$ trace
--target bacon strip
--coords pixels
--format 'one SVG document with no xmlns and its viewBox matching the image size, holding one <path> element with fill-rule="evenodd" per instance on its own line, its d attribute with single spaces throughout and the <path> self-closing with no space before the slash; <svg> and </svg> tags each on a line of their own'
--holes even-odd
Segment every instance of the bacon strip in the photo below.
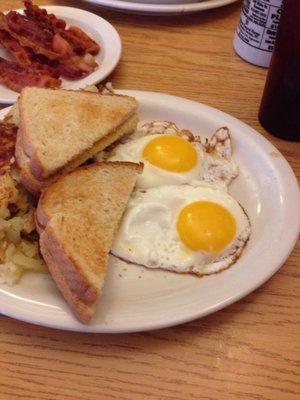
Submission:
<svg viewBox="0 0 300 400">
<path fill-rule="evenodd" d="M 66 23 L 63 19 L 59 19 L 53 14 L 48 14 L 46 10 L 47 9 L 43 9 L 38 6 L 33 4 L 31 0 L 24 0 L 24 5 L 25 7 L 24 12 L 27 17 L 40 25 L 42 28 L 52 30 L 54 34 L 57 30 L 66 28 Z"/>
<path fill-rule="evenodd" d="M 75 54 L 79 55 L 83 55 L 87 53 L 94 55 L 98 54 L 100 50 L 100 46 L 91 38 L 84 32 L 80 28 L 72 26 L 67 30 L 65 21 L 59 19 L 53 14 L 48 14 L 46 10 L 42 9 L 35 5 L 33 5 L 31 0 L 25 0 L 24 3 L 25 9 L 24 11 L 27 18 L 36 23 L 41 27 L 48 30 L 53 32 L 53 34 L 57 33 L 69 43 L 72 47 Z"/>
<path fill-rule="evenodd" d="M 90 54 L 87 54 L 83 56 L 75 56 L 69 59 L 61 61 L 58 66 L 57 69 L 63 77 L 72 80 L 79 79 L 90 74 L 98 66 L 94 59 Z"/>
<path fill-rule="evenodd" d="M 79 55 L 88 53 L 92 55 L 97 55 L 100 50 L 100 46 L 84 32 L 78 27 L 71 26 L 68 30 L 62 30 L 59 32 L 61 36 L 69 42 L 73 47 L 75 53 Z"/>
<path fill-rule="evenodd" d="M 96 66 L 93 57 L 89 59 L 88 55 L 82 57 L 76 56 L 72 58 L 68 58 L 60 62 L 51 62 L 46 58 L 41 55 L 35 55 L 31 49 L 20 45 L 17 39 L 13 38 L 10 34 L 0 29 L 0 42 L 10 53 L 15 59 L 20 66 L 31 66 L 35 64 L 41 64 L 40 68 L 52 76 L 57 78 L 61 75 L 72 80 L 79 79 L 93 71 Z"/>
<path fill-rule="evenodd" d="M 0 30 L 0 44 L 9 51 L 19 65 L 24 67 L 29 66 L 36 65 L 36 68 L 45 72 L 46 72 L 52 76 L 57 78 L 61 75 L 58 70 L 57 65 L 53 64 L 52 67 L 49 63 L 49 60 L 45 57 L 41 55 L 36 55 L 30 48 L 21 46 L 17 39 L 13 37 L 7 32 L 3 30 Z"/>
<path fill-rule="evenodd" d="M 53 36 L 51 32 L 44 30 L 37 25 L 34 24 L 24 16 L 14 11 L 11 11 L 5 15 L 2 13 L 0 13 L 0 29 L 7 31 L 9 34 L 19 41 L 20 45 L 31 48 L 35 54 L 41 54 L 52 60 L 58 59 L 61 55 L 55 52 L 54 53 L 52 46 Z"/>
<path fill-rule="evenodd" d="M 43 87 L 56 88 L 61 85 L 61 81 L 58 79 L 50 75 L 46 67 L 42 65 L 34 64 L 30 66 L 25 67 L 18 64 L 14 62 L 8 61 L 0 57 L 0 81 L 4 83 L 11 89 L 19 93 L 24 87 L 30 86 Z"/>
<path fill-rule="evenodd" d="M 7 32 L 3 30 L 0 30 L 0 43 L 4 48 L 10 52 L 10 53 L 20 65 L 25 66 L 27 66 L 31 64 L 33 60 L 34 56 L 33 52 L 30 48 L 26 47 L 22 47 L 18 41 L 18 40 L 13 37 Z"/>
</svg>

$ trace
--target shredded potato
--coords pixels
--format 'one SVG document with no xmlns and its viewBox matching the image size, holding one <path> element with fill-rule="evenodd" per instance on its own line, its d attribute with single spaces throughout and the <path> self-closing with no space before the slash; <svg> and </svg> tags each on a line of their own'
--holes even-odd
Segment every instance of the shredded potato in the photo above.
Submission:
<svg viewBox="0 0 300 400">
<path fill-rule="evenodd" d="M 23 269 L 19 267 L 12 262 L 8 262 L 0 265 L 0 283 L 4 283 L 10 285 L 12 285 L 16 283 L 20 278 L 23 272 Z"/>
<path fill-rule="evenodd" d="M 23 240 L 22 241 L 19 247 L 22 252 L 25 256 L 33 258 L 39 255 L 39 251 L 38 244 L 37 242 L 31 243 L 27 241 Z"/>
<path fill-rule="evenodd" d="M 12 255 L 11 259 L 13 263 L 20 267 L 26 269 L 24 270 L 39 271 L 45 271 L 45 265 L 41 258 L 31 258 L 26 256 L 20 252 L 16 252 Z"/>
<path fill-rule="evenodd" d="M 47 272 L 46 266 L 40 255 L 37 241 L 27 240 L 25 235 L 29 235 L 35 232 L 34 215 L 34 207 L 29 203 L 30 195 L 19 184 L 18 174 L 11 169 L 10 174 L 2 175 L 1 188 L 2 196 L 0 200 L 0 283 L 4 283 L 10 285 L 16 284 L 25 271 L 42 272 Z"/>
<path fill-rule="evenodd" d="M 5 240 L 1 242 L 2 247 L 7 247 L 2 254 L 3 259 L 0 265 L 0 283 L 4 283 L 9 285 L 13 285 L 19 280 L 23 273 L 27 271 L 40 272 L 47 272 L 46 266 L 39 254 L 38 246 L 38 242 L 32 243 L 22 239 L 19 244 L 16 245 Z"/>
</svg>

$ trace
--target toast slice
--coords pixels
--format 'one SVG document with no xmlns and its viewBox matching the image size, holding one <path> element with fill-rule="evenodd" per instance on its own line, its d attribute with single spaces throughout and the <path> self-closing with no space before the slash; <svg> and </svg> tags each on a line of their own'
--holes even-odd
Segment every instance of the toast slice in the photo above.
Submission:
<svg viewBox="0 0 300 400">
<path fill-rule="evenodd" d="M 20 172 L 20 176 L 21 182 L 25 188 L 35 196 L 39 196 L 41 192 L 55 177 L 52 176 L 43 180 L 37 179 L 32 173 L 30 167 L 30 158 L 25 152 L 21 141 L 20 128 L 16 139 L 15 152 L 15 156 Z M 130 118 L 116 131 L 105 137 L 96 143 L 92 148 L 87 150 L 70 162 L 65 165 L 60 172 L 63 174 L 70 172 L 80 166 L 88 159 L 102 150 L 118 139 L 122 136 L 134 131 L 138 121 L 137 116 L 134 116 Z"/>
<path fill-rule="evenodd" d="M 64 176 L 60 177 L 46 188 L 40 197 L 36 213 L 36 225 L 40 235 L 40 250 L 52 276 L 64 297 L 79 320 L 86 323 L 90 320 L 94 312 L 97 299 L 101 294 L 108 262 L 109 253 L 116 232 L 139 173 L 143 167 L 139 164 L 124 162 L 104 162 L 82 167 Z"/>
<path fill-rule="evenodd" d="M 54 175 L 62 170 L 67 171 L 72 170 L 103 149 L 124 135 L 132 132 L 136 127 L 138 120 L 136 115 L 137 103 L 135 99 L 129 96 L 113 95 L 102 95 L 97 93 L 82 91 L 55 90 L 41 88 L 27 87 L 22 91 L 19 101 L 20 119 L 19 142 L 28 158 L 28 167 L 34 178 L 42 181 Z"/>
</svg>

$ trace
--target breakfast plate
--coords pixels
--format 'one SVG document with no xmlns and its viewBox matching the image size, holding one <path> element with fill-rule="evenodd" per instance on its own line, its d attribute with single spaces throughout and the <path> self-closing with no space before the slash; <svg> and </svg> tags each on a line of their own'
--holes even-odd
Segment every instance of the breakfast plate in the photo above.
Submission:
<svg viewBox="0 0 300 400">
<path fill-rule="evenodd" d="M 78 27 L 88 34 L 100 45 L 101 49 L 100 53 L 94 58 L 99 65 L 99 67 L 89 75 L 81 79 L 72 81 L 64 79 L 62 81 L 62 88 L 71 89 L 80 89 L 98 83 L 107 77 L 114 69 L 120 60 L 122 49 L 120 37 L 114 27 L 108 22 L 97 15 L 77 8 L 58 6 L 46 6 L 45 9 L 49 12 L 54 14 L 59 18 L 64 19 L 68 25 L 73 25 Z M 8 104 L 14 103 L 17 99 L 18 93 L 11 90 L 2 84 L 0 84 L 0 102 Z M 0 56 L 8 59 L 9 57 L 6 51 L 0 45 Z M 23 10 L 16 10 L 20 12 Z"/>
<path fill-rule="evenodd" d="M 173 121 L 179 126 L 208 137 L 217 129 L 223 126 L 230 127 L 233 143 L 233 155 L 240 168 L 239 175 L 230 186 L 229 192 L 245 209 L 251 221 L 251 234 L 250 239 L 242 255 L 234 265 L 222 272 L 202 278 L 158 270 L 150 270 L 140 267 L 123 263 L 111 257 L 109 270 L 103 294 L 98 305 L 94 318 L 90 324 L 84 326 L 74 318 L 49 275 L 28 273 L 23 276 L 19 284 L 10 287 L 0 284 L 0 312 L 11 317 L 39 325 L 68 330 L 88 332 L 130 332 L 156 329 L 175 325 L 196 319 L 221 309 L 244 297 L 261 285 L 275 273 L 285 261 L 292 250 L 299 234 L 300 218 L 300 198 L 298 185 L 292 170 L 287 162 L 273 145 L 246 124 L 222 112 L 199 103 L 185 99 L 160 93 L 129 90 L 123 90 L 118 93 L 136 97 L 140 105 L 138 113 L 141 121 L 166 120 Z M 8 109 L 0 111 L 1 118 L 7 113 Z"/>
<path fill-rule="evenodd" d="M 84 0 L 86 1 L 103 7 L 125 12 L 131 13 L 153 15 L 178 15 L 192 13 L 220 7 L 236 2 L 238 0 L 209 0 L 185 2 L 179 0 L 170 4 L 172 2 L 166 0 L 162 2 L 158 0 L 148 1 L 142 1 L 104 0 Z"/>
</svg>

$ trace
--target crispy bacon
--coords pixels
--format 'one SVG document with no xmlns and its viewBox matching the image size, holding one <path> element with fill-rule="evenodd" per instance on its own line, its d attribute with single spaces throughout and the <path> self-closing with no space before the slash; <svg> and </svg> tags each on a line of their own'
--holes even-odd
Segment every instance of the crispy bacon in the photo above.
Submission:
<svg viewBox="0 0 300 400">
<path fill-rule="evenodd" d="M 27 18 L 33 21 L 43 28 L 49 31 L 53 31 L 53 34 L 57 33 L 69 43 L 72 47 L 75 54 L 79 55 L 83 55 L 87 53 L 94 55 L 99 54 L 100 48 L 98 44 L 84 32 L 80 28 L 72 26 L 67 30 L 65 21 L 58 19 L 54 14 L 48 14 L 46 10 L 42 9 L 35 5 L 33 5 L 31 0 L 25 0 L 24 3 L 25 9 L 24 11 Z"/>
<path fill-rule="evenodd" d="M 38 69 L 49 74 L 54 77 L 59 78 L 60 74 L 57 69 L 58 63 L 52 63 L 44 56 L 40 55 L 36 55 L 31 49 L 27 47 L 23 47 L 19 44 L 18 40 L 14 38 L 7 32 L 3 30 L 0 30 L 0 44 L 9 51 L 11 55 L 15 58 L 16 62 L 21 66 L 30 66 L 35 65 L 35 69 Z"/>
<path fill-rule="evenodd" d="M 57 69 L 63 77 L 72 80 L 79 79 L 91 73 L 97 66 L 97 64 L 92 56 L 87 54 L 83 56 L 75 56 L 69 59 L 61 61 L 58 66 Z"/>
<path fill-rule="evenodd" d="M 9 34 L 19 41 L 20 45 L 31 48 L 36 54 L 41 54 L 52 60 L 58 59 L 61 55 L 54 51 L 52 46 L 53 38 L 53 34 L 47 30 L 43 29 L 29 20 L 24 16 L 14 11 L 11 11 L 5 15 L 2 13 L 0 13 L 0 29 L 7 31 Z"/>
<path fill-rule="evenodd" d="M 70 57 L 73 56 L 73 50 L 69 43 L 64 39 L 63 39 L 59 33 L 55 33 L 53 36 L 52 44 L 53 50 L 57 53 L 61 55 L 61 58 L 65 59 Z"/>
<path fill-rule="evenodd" d="M 8 61 L 0 58 L 0 82 L 4 83 L 11 89 L 19 92 L 24 86 L 60 87 L 61 81 L 57 78 L 61 76 L 73 80 L 82 78 L 95 70 L 98 65 L 93 56 L 99 52 L 100 48 L 91 38 L 77 27 L 66 28 L 66 22 L 52 14 L 48 14 L 46 10 L 32 4 L 32 0 L 24 0 L 25 16 L 12 10 L 6 14 L 0 13 L 0 44 L 7 49 L 17 62 Z"/>
<path fill-rule="evenodd" d="M 71 80 L 80 79 L 93 71 L 97 65 L 92 56 L 86 55 L 82 57 L 76 56 L 71 57 L 65 59 L 60 62 L 47 60 L 47 58 L 41 55 L 35 55 L 31 49 L 20 46 L 18 41 L 11 36 L 6 32 L 0 30 L 0 42 L 10 53 L 13 56 L 20 66 L 26 67 L 35 65 L 40 70 L 56 78 L 62 76 Z"/>
<path fill-rule="evenodd" d="M 30 19 L 34 21 L 44 28 L 47 29 L 53 29 L 53 32 L 56 32 L 56 29 L 65 29 L 66 25 L 66 24 L 65 20 L 59 19 L 53 14 L 48 14 L 46 10 L 41 8 L 38 6 L 33 4 L 31 0 L 24 0 L 24 5 L 25 7 L 24 12 L 26 16 Z"/>
<path fill-rule="evenodd" d="M 52 76 L 48 73 L 48 68 L 38 64 L 33 64 L 29 66 L 21 66 L 14 62 L 8 61 L 0 57 L 0 80 L 4 83 L 11 89 L 19 93 L 24 87 L 29 86 L 45 87 L 56 88 L 60 86 L 61 82 L 60 80 Z"/>
<path fill-rule="evenodd" d="M 10 53 L 21 66 L 30 66 L 34 64 L 40 64 L 44 71 L 57 78 L 61 75 L 70 79 L 77 79 L 92 71 L 90 66 L 85 66 L 83 61 L 80 62 L 81 68 L 78 67 L 79 57 L 78 57 L 73 60 L 66 60 L 60 63 L 53 61 L 52 62 L 42 55 L 36 55 L 30 48 L 21 46 L 18 41 L 7 32 L 3 30 L 0 30 L 0 44 L 7 49 Z M 68 52 L 68 44 L 64 47 L 65 40 L 55 35 L 55 41 L 56 51 L 59 53 Z"/>
<path fill-rule="evenodd" d="M 18 40 L 13 37 L 7 32 L 3 30 L 0 30 L 0 43 L 4 48 L 10 52 L 10 53 L 20 65 L 25 66 L 30 65 L 33 61 L 34 57 L 34 53 L 33 52 L 30 48 L 26 47 L 22 47 L 18 41 Z"/>
<path fill-rule="evenodd" d="M 61 36 L 69 42 L 73 47 L 75 53 L 79 55 L 83 54 L 88 53 L 92 55 L 97 55 L 100 50 L 100 46 L 84 32 L 78 27 L 71 26 L 68 30 L 62 30 L 59 32 Z"/>
</svg>

